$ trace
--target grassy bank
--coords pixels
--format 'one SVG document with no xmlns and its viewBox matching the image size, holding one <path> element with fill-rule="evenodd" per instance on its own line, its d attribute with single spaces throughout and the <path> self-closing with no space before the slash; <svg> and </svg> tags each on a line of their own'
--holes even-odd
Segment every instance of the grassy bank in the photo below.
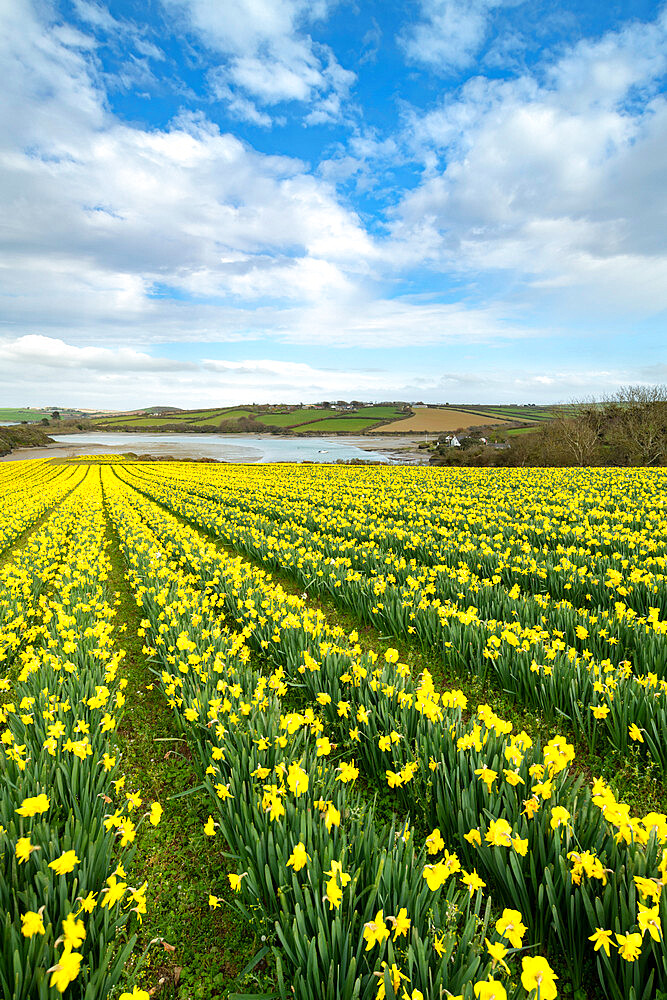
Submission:
<svg viewBox="0 0 667 1000">
<path fill-rule="evenodd" d="M 262 963 L 247 975 L 240 975 L 262 946 L 248 926 L 231 908 L 224 845 L 203 833 L 209 807 L 195 779 L 189 749 L 174 725 L 172 714 L 155 684 L 151 663 L 143 651 L 140 614 L 125 578 L 124 561 L 115 535 L 109 525 L 108 536 L 113 575 L 109 583 L 117 598 L 120 645 L 124 648 L 128 706 L 119 735 L 124 746 L 124 771 L 128 788 L 139 789 L 145 804 L 158 800 L 165 810 L 157 829 L 144 825 L 139 829 L 132 878 L 137 884 L 148 880 L 148 911 L 141 927 L 139 941 L 126 971 L 126 986 L 132 981 L 136 961 L 153 940 L 148 957 L 138 976 L 138 985 L 164 1000 L 211 1000 L 228 996 L 230 989 L 255 993 L 266 988 L 271 977 Z M 215 909 L 208 906 L 209 893 L 218 896 L 222 904 Z"/>
<path fill-rule="evenodd" d="M 6 455 L 20 448 L 41 447 L 54 443 L 42 427 L 18 425 L 19 426 L 0 427 L 0 456 Z"/>
</svg>

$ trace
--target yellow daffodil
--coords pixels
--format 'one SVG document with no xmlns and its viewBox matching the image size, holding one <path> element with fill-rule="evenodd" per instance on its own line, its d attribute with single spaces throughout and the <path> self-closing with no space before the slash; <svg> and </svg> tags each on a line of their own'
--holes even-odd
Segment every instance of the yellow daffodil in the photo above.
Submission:
<svg viewBox="0 0 667 1000">
<path fill-rule="evenodd" d="M 235 873 L 229 873 L 228 878 L 230 885 L 231 889 L 235 892 L 239 892 L 243 878 L 247 877 L 248 872 L 245 872 L 240 875 Z"/>
<path fill-rule="evenodd" d="M 374 920 L 367 922 L 364 926 L 363 936 L 366 941 L 366 951 L 371 950 L 376 943 L 380 944 L 389 937 L 390 933 L 386 925 L 382 909 L 376 913 Z"/>
<path fill-rule="evenodd" d="M 388 916 L 388 920 L 393 924 L 393 938 L 394 942 L 400 935 L 406 935 L 411 925 L 411 920 L 407 916 L 407 909 L 403 907 L 396 916 Z"/>
<path fill-rule="evenodd" d="M 110 908 L 123 897 L 127 886 L 126 882 L 118 881 L 115 874 L 106 879 L 106 887 L 103 891 L 102 908 L 106 907 Z"/>
<path fill-rule="evenodd" d="M 590 941 L 594 942 L 594 950 L 597 951 L 603 948 L 608 957 L 610 954 L 610 944 L 612 936 L 612 931 L 599 928 L 596 928 L 595 933 L 588 938 Z"/>
<path fill-rule="evenodd" d="M 341 815 L 339 810 L 334 807 L 333 803 L 329 802 L 324 815 L 325 824 L 329 833 L 330 833 L 333 826 L 339 827 L 341 820 Z"/>
<path fill-rule="evenodd" d="M 516 910 L 505 908 L 501 916 L 496 922 L 496 930 L 502 936 L 506 937 L 514 948 L 520 948 L 527 928 L 522 921 L 522 916 L 520 912 Z"/>
<path fill-rule="evenodd" d="M 497 964 L 501 965 L 508 973 L 511 971 L 504 960 L 505 957 L 508 953 L 508 949 L 500 942 L 491 943 L 488 939 L 485 939 L 487 950 L 492 960 L 492 966 L 494 969 Z"/>
<path fill-rule="evenodd" d="M 344 783 L 354 782 L 359 774 L 359 770 L 356 766 L 354 761 L 350 762 L 343 762 L 339 767 L 339 771 L 338 780 Z"/>
<path fill-rule="evenodd" d="M 461 879 L 462 884 L 467 887 L 471 896 L 477 891 L 485 888 L 486 884 L 478 875 L 475 869 L 470 873 L 463 871 Z"/>
<path fill-rule="evenodd" d="M 642 945 L 642 935 L 639 933 L 630 933 L 624 934 L 616 932 L 616 937 L 618 944 L 617 945 L 620 957 L 629 962 L 635 961 L 640 956 Z"/>
<path fill-rule="evenodd" d="M 642 935 L 648 930 L 652 939 L 658 942 L 662 941 L 662 934 L 660 914 L 660 908 L 658 902 L 652 907 L 645 906 L 641 903 L 638 903 L 638 910 L 637 921 Z"/>
<path fill-rule="evenodd" d="M 40 849 L 36 846 L 31 844 L 30 836 L 18 838 L 15 848 L 15 854 L 20 864 L 27 862 L 32 852 Z"/>
<path fill-rule="evenodd" d="M 71 946 L 66 944 L 55 966 L 52 967 L 47 971 L 52 973 L 49 985 L 56 988 L 62 994 L 68 986 L 79 974 L 82 957 L 80 953 L 73 952 Z"/>
<path fill-rule="evenodd" d="M 305 846 L 301 841 L 294 848 L 286 864 L 293 867 L 294 872 L 300 871 L 311 859 L 306 851 Z"/>
<path fill-rule="evenodd" d="M 440 832 L 439 828 L 435 828 L 432 832 L 426 839 L 426 844 L 428 853 L 433 855 L 439 853 L 444 848 L 445 844 Z"/>
<path fill-rule="evenodd" d="M 490 979 L 489 980 L 475 984 L 473 990 L 475 997 L 479 1000 L 507 1000 L 507 993 L 502 983 L 498 980 Z"/>
<path fill-rule="evenodd" d="M 21 915 L 21 923 L 22 921 L 21 933 L 26 937 L 30 938 L 36 934 L 44 935 L 45 931 L 42 916 L 42 909 L 39 912 L 29 911 Z"/>
<path fill-rule="evenodd" d="M 74 914 L 70 913 L 62 923 L 63 936 L 66 943 L 70 945 L 72 949 L 79 949 L 86 936 L 86 931 L 83 921 L 77 920 Z"/>
<path fill-rule="evenodd" d="M 35 797 L 24 799 L 20 807 L 15 810 L 20 816 L 29 817 L 46 812 L 49 809 L 50 801 L 46 795 L 43 793 Z"/>
<path fill-rule="evenodd" d="M 521 981 L 524 988 L 528 992 L 536 990 L 541 1000 L 555 1000 L 557 993 L 555 982 L 558 978 L 545 958 L 538 956 L 533 957 L 527 956 L 522 959 L 522 966 Z"/>
<path fill-rule="evenodd" d="M 64 875 L 72 872 L 75 866 L 81 862 L 74 850 L 69 850 L 64 852 L 60 857 L 49 863 L 48 867 L 52 868 L 59 875 Z"/>
<path fill-rule="evenodd" d="M 330 910 L 339 908 L 342 900 L 342 890 L 339 886 L 337 880 L 334 878 L 330 878 L 326 885 L 326 898 L 329 902 Z"/>
</svg>

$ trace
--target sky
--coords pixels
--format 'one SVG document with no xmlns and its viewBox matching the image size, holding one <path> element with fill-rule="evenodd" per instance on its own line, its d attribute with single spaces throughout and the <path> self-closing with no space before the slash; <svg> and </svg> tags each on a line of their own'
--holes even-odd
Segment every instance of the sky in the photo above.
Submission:
<svg viewBox="0 0 667 1000">
<path fill-rule="evenodd" d="M 0 22 L 0 405 L 56 405 L 119 409 L 155 405 L 197 406 L 349 399 L 467 403 L 558 402 L 611 393 L 621 385 L 667 383 L 667 5 L 571 0 L 1 0 Z"/>
</svg>

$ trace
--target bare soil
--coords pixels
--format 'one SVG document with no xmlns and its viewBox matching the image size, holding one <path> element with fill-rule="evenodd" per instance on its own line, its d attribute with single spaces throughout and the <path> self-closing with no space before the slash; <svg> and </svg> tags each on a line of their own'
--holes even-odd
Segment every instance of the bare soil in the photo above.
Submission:
<svg viewBox="0 0 667 1000">
<path fill-rule="evenodd" d="M 502 425 L 512 422 L 506 420 L 490 417 L 484 417 L 452 408 L 418 408 L 414 416 L 385 425 L 382 429 L 382 433 L 408 433 L 429 432 L 438 433 L 453 432 L 461 428 Z"/>
</svg>

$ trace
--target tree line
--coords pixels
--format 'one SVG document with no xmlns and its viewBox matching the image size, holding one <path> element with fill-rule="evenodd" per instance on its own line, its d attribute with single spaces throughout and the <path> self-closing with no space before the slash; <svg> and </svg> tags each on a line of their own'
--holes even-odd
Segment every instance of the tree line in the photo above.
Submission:
<svg viewBox="0 0 667 1000">
<path fill-rule="evenodd" d="M 431 457 L 431 465 L 515 466 L 621 466 L 642 467 L 667 465 L 667 385 L 646 386 L 635 385 L 624 387 L 600 400 L 592 399 L 581 400 L 556 408 L 554 417 L 529 433 L 511 438 L 511 448 L 497 450 L 483 446 L 461 449 L 449 448 L 443 440 Z"/>
</svg>

